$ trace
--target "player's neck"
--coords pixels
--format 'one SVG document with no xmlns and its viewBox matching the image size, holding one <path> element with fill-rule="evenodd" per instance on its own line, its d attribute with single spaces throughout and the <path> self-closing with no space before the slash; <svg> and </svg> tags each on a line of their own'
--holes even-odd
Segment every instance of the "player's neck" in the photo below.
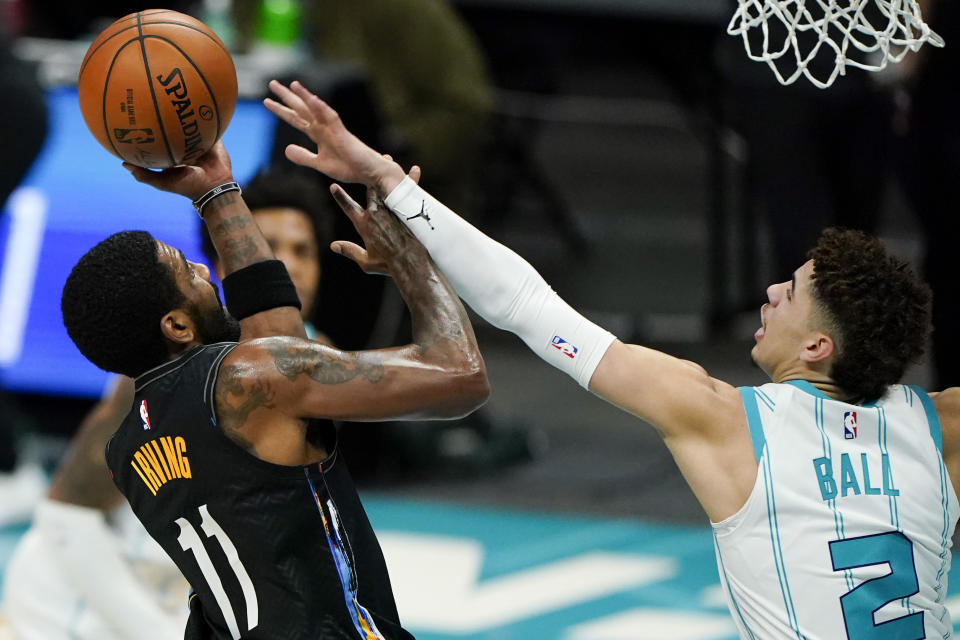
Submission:
<svg viewBox="0 0 960 640">
<path fill-rule="evenodd" d="M 800 375 L 793 377 L 788 377 L 777 380 L 777 382 L 782 382 L 797 381 L 801 380 L 807 382 L 819 391 L 833 399 L 852 404 L 858 404 L 861 399 L 853 396 L 828 377 L 808 371 L 805 375 Z"/>
<path fill-rule="evenodd" d="M 178 358 L 195 347 L 202 346 L 202 342 L 195 340 L 185 343 L 179 343 L 175 344 L 169 341 L 168 342 L 168 362 Z"/>
</svg>

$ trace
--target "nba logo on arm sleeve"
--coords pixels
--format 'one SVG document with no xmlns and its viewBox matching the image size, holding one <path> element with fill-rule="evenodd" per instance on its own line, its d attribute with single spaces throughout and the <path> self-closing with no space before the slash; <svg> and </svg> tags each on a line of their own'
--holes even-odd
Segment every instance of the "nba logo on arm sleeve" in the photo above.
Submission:
<svg viewBox="0 0 960 640">
<path fill-rule="evenodd" d="M 844 426 L 844 439 L 849 440 L 855 439 L 858 435 L 857 418 L 857 412 L 853 411 L 844 412 L 843 422 Z"/>
<path fill-rule="evenodd" d="M 558 335 L 554 335 L 551 342 L 552 347 L 558 350 L 568 357 L 572 359 L 576 357 L 578 353 L 578 348 L 565 340 Z"/>
</svg>

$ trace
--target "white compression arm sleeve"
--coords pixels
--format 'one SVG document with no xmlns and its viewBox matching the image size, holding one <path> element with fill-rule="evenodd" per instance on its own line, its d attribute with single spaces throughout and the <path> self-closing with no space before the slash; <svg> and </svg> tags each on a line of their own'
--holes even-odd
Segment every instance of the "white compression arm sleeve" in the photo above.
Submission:
<svg viewBox="0 0 960 640">
<path fill-rule="evenodd" d="M 531 265 L 513 251 L 485 235 L 430 195 L 408 177 L 388 195 L 385 203 L 408 227 L 423 244 L 464 301 L 476 312 L 493 325 L 517 334 L 535 354 L 572 377 L 587 389 L 592 375 L 615 336 L 583 317 L 560 298 Z"/>
<path fill-rule="evenodd" d="M 38 504 L 33 525 L 39 531 L 68 581 L 106 623 L 116 630 L 117 637 L 145 640 L 169 640 L 183 635 L 183 627 L 156 604 L 155 598 L 138 580 L 120 553 L 120 542 L 107 525 L 103 514 L 98 510 L 47 499 Z"/>
</svg>

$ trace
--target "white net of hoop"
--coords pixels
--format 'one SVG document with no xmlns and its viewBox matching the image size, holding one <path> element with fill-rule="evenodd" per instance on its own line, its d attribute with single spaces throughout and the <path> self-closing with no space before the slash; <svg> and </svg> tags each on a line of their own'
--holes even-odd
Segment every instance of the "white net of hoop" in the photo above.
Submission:
<svg viewBox="0 0 960 640">
<path fill-rule="evenodd" d="M 909 51 L 917 51 L 926 41 L 935 46 L 943 46 L 943 40 L 925 24 L 916 0 L 738 0 L 738 8 L 728 27 L 728 34 L 742 37 L 747 53 L 752 60 L 766 62 L 782 84 L 791 84 L 803 75 L 819 88 L 829 87 L 839 75 L 844 75 L 848 66 L 872 71 L 882 71 L 890 62 L 899 63 Z"/>
</svg>

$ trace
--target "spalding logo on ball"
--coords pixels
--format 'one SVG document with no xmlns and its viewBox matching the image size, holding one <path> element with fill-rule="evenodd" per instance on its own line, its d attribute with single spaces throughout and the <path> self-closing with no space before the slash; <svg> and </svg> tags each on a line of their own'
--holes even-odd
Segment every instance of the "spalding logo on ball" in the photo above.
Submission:
<svg viewBox="0 0 960 640">
<path fill-rule="evenodd" d="M 107 150 L 126 161 L 145 168 L 165 168 L 194 162 L 220 138 L 232 117 L 237 101 L 237 80 L 232 58 L 222 41 L 202 21 L 172 10 L 156 9 L 131 14 L 116 21 L 99 34 L 86 53 L 78 76 L 78 90 L 81 112 L 90 131 Z"/>
</svg>

